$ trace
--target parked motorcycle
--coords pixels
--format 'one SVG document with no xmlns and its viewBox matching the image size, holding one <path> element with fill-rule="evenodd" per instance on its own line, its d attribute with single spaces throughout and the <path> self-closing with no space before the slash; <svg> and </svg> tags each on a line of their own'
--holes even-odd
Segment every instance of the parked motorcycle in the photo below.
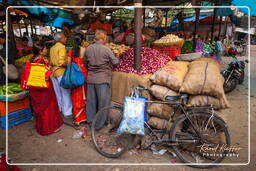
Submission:
<svg viewBox="0 0 256 171">
<path fill-rule="evenodd" d="M 242 84 L 244 81 L 244 75 L 245 63 L 247 63 L 250 61 L 246 60 L 237 60 L 236 55 L 237 53 L 235 49 L 231 49 L 230 51 L 229 49 L 229 54 L 234 60 L 230 62 L 227 69 L 222 71 L 221 73 L 223 76 L 225 80 L 224 85 L 224 89 L 225 93 L 228 93 L 232 91 L 236 88 L 237 84 Z"/>
</svg>

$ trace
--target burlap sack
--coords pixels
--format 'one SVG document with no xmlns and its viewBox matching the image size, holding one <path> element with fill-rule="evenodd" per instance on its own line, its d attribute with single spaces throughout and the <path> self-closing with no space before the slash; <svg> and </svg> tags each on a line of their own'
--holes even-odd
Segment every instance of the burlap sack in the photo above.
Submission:
<svg viewBox="0 0 256 171">
<path fill-rule="evenodd" d="M 224 82 L 223 76 L 220 74 L 220 70 L 219 69 L 215 64 L 204 61 L 194 61 L 189 64 L 189 70 L 180 89 L 180 92 L 187 93 L 193 95 L 209 95 L 217 98 L 221 98 L 224 94 L 223 86 Z"/>
<path fill-rule="evenodd" d="M 184 79 L 188 71 L 188 62 L 183 62 L 179 61 L 173 62 L 174 61 L 170 62 L 164 67 L 159 70 L 153 74 L 150 78 L 151 81 L 157 84 L 171 88 L 172 90 L 179 91 L 179 90 L 182 85 Z"/>
<path fill-rule="evenodd" d="M 165 129 L 170 127 L 170 124 L 168 127 L 168 121 L 164 119 L 162 119 L 155 117 L 150 117 L 149 122 L 148 120 L 148 124 L 154 128 L 159 129 Z"/>
<path fill-rule="evenodd" d="M 203 61 L 215 64 L 220 70 L 221 68 L 220 64 L 215 61 L 214 59 L 210 58 L 200 58 L 194 61 Z"/>
<path fill-rule="evenodd" d="M 191 96 L 189 97 L 188 106 L 203 106 L 212 104 L 215 110 L 216 109 L 225 109 L 230 107 L 230 105 L 225 95 L 221 98 L 219 99 L 209 96 L 202 95 L 199 95 L 195 96 Z"/>
<path fill-rule="evenodd" d="M 173 111 L 173 107 L 169 106 L 171 105 L 164 104 L 160 104 L 152 103 L 153 104 L 149 104 L 148 108 L 147 106 L 147 111 L 150 116 L 154 116 L 160 118 L 169 120 Z"/>
<path fill-rule="evenodd" d="M 166 96 L 177 96 L 180 94 L 166 87 L 157 85 L 152 85 L 149 89 L 152 95 L 158 99 L 164 101 L 165 101 Z"/>
</svg>

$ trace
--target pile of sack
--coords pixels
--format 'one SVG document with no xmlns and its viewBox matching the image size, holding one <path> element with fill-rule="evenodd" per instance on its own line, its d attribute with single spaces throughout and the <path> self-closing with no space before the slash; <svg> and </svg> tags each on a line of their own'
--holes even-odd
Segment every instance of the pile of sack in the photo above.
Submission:
<svg viewBox="0 0 256 171">
<path fill-rule="evenodd" d="M 153 96 L 158 100 L 165 101 L 166 96 L 176 96 L 184 93 L 189 95 L 187 106 L 198 106 L 213 105 L 215 110 L 224 109 L 230 107 L 229 103 L 227 100 L 223 89 L 224 79 L 220 73 L 220 65 L 213 60 L 209 58 L 199 58 L 201 59 L 192 62 L 174 61 L 170 62 L 164 67 L 160 69 L 151 76 L 150 79 L 154 84 L 150 87 L 150 91 Z M 148 109 L 148 113 L 150 117 L 148 123 L 151 126 L 158 129 L 163 129 L 168 127 L 168 120 L 170 119 L 172 112 L 174 108 L 172 106 L 165 104 L 149 104 Z"/>
</svg>

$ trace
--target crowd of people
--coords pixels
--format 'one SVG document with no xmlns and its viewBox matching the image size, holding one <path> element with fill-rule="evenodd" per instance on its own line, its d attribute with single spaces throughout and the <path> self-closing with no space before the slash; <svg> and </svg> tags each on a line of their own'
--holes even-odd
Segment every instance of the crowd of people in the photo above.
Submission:
<svg viewBox="0 0 256 171">
<path fill-rule="evenodd" d="M 111 101 L 111 78 L 113 65 L 119 64 L 119 59 L 114 55 L 110 48 L 104 45 L 107 41 L 107 33 L 101 29 L 96 30 L 95 33 L 94 43 L 86 47 L 82 45 L 85 38 L 82 32 L 76 33 L 72 32 L 69 25 L 64 23 L 62 27 L 62 32 L 58 32 L 53 35 L 53 40 L 49 40 L 42 38 L 36 41 L 26 34 L 22 37 L 20 43 L 14 45 L 8 40 L 8 60 L 8 64 L 14 64 L 15 56 L 20 57 L 32 53 L 33 56 L 30 62 L 43 64 L 49 66 L 52 72 L 52 74 L 49 80 L 49 87 L 45 89 L 30 88 L 31 101 L 36 121 L 36 128 L 39 134 L 46 135 L 59 131 L 62 124 L 65 123 L 77 126 L 84 122 L 85 122 L 89 125 L 91 124 L 97 111 L 109 105 Z M 85 82 L 84 85 L 69 89 L 63 88 L 60 84 L 64 73 L 68 66 L 72 62 L 76 63 L 83 74 Z M 0 56 L 6 57 L 6 39 L 5 34 L 0 34 Z M 216 43 L 215 48 L 216 56 L 220 59 L 223 49 L 219 39 L 215 38 Z M 132 21 L 130 27 L 124 33 L 122 40 L 124 44 L 126 39 L 129 34 L 134 33 L 134 21 Z M 106 118 L 100 118 L 96 125 L 99 129 L 106 123 Z M 67 42 L 74 41 L 74 47 L 67 50 Z M 4 74 L 0 73 L 0 83 L 5 84 L 5 78 Z M 203 44 L 201 38 L 199 36 L 197 40 L 199 46 Z M 162 33 L 158 36 L 163 36 L 167 33 Z M 17 54 L 13 50 L 16 46 Z M 1 68 L 4 65 L 0 62 Z M 46 56 L 50 56 L 47 60 Z M 143 35 L 141 39 L 143 41 Z M 49 41 L 51 45 L 49 47 Z"/>
</svg>

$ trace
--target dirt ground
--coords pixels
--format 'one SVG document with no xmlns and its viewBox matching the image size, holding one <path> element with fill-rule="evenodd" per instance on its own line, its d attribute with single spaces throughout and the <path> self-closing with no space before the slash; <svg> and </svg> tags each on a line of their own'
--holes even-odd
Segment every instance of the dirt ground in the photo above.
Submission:
<svg viewBox="0 0 256 171">
<path fill-rule="evenodd" d="M 97 163 L 124 163 L 148 163 L 149 165 L 153 163 L 168 163 L 172 164 L 179 163 L 179 160 L 169 155 L 165 154 L 162 156 L 153 155 L 151 151 L 142 151 L 132 150 L 125 153 L 120 159 L 109 159 L 102 156 L 96 152 L 90 139 L 90 137 L 83 139 L 72 139 L 72 136 L 74 129 L 68 126 L 64 125 L 61 132 L 43 137 L 36 133 L 34 120 L 10 129 L 8 135 L 8 146 L 9 158 L 15 163 Z M 248 78 L 246 77 L 244 84 L 238 86 L 236 90 L 227 95 L 227 97 L 232 106 L 230 109 L 224 110 L 220 114 L 227 122 L 230 130 L 231 138 L 231 144 L 243 148 L 239 153 L 239 157 L 229 157 L 224 160 L 223 163 L 246 163 L 249 161 L 248 156 L 248 117 Z M 251 125 L 251 137 L 250 162 L 248 165 L 238 166 L 219 166 L 210 170 L 228 170 L 236 171 L 244 169 L 250 171 L 256 169 L 256 152 L 255 145 L 256 139 L 254 135 L 256 134 L 256 87 L 255 89 L 256 81 L 256 54 L 256 46 L 252 46 L 251 57 L 251 98 L 251 105 L 250 103 L 251 111 L 250 123 Z M 25 171 L 53 171 L 58 170 L 62 171 L 101 170 L 112 171 L 133 170 L 149 171 L 158 170 L 164 171 L 167 170 L 175 170 L 190 171 L 197 170 L 186 166 L 41 166 L 35 165 L 37 166 L 19 166 Z M 0 130 L 0 152 L 5 152 L 5 130 Z M 224 63 L 223 68 L 230 60 L 230 58 L 223 58 Z M 63 142 L 56 142 L 61 139 Z"/>
</svg>

